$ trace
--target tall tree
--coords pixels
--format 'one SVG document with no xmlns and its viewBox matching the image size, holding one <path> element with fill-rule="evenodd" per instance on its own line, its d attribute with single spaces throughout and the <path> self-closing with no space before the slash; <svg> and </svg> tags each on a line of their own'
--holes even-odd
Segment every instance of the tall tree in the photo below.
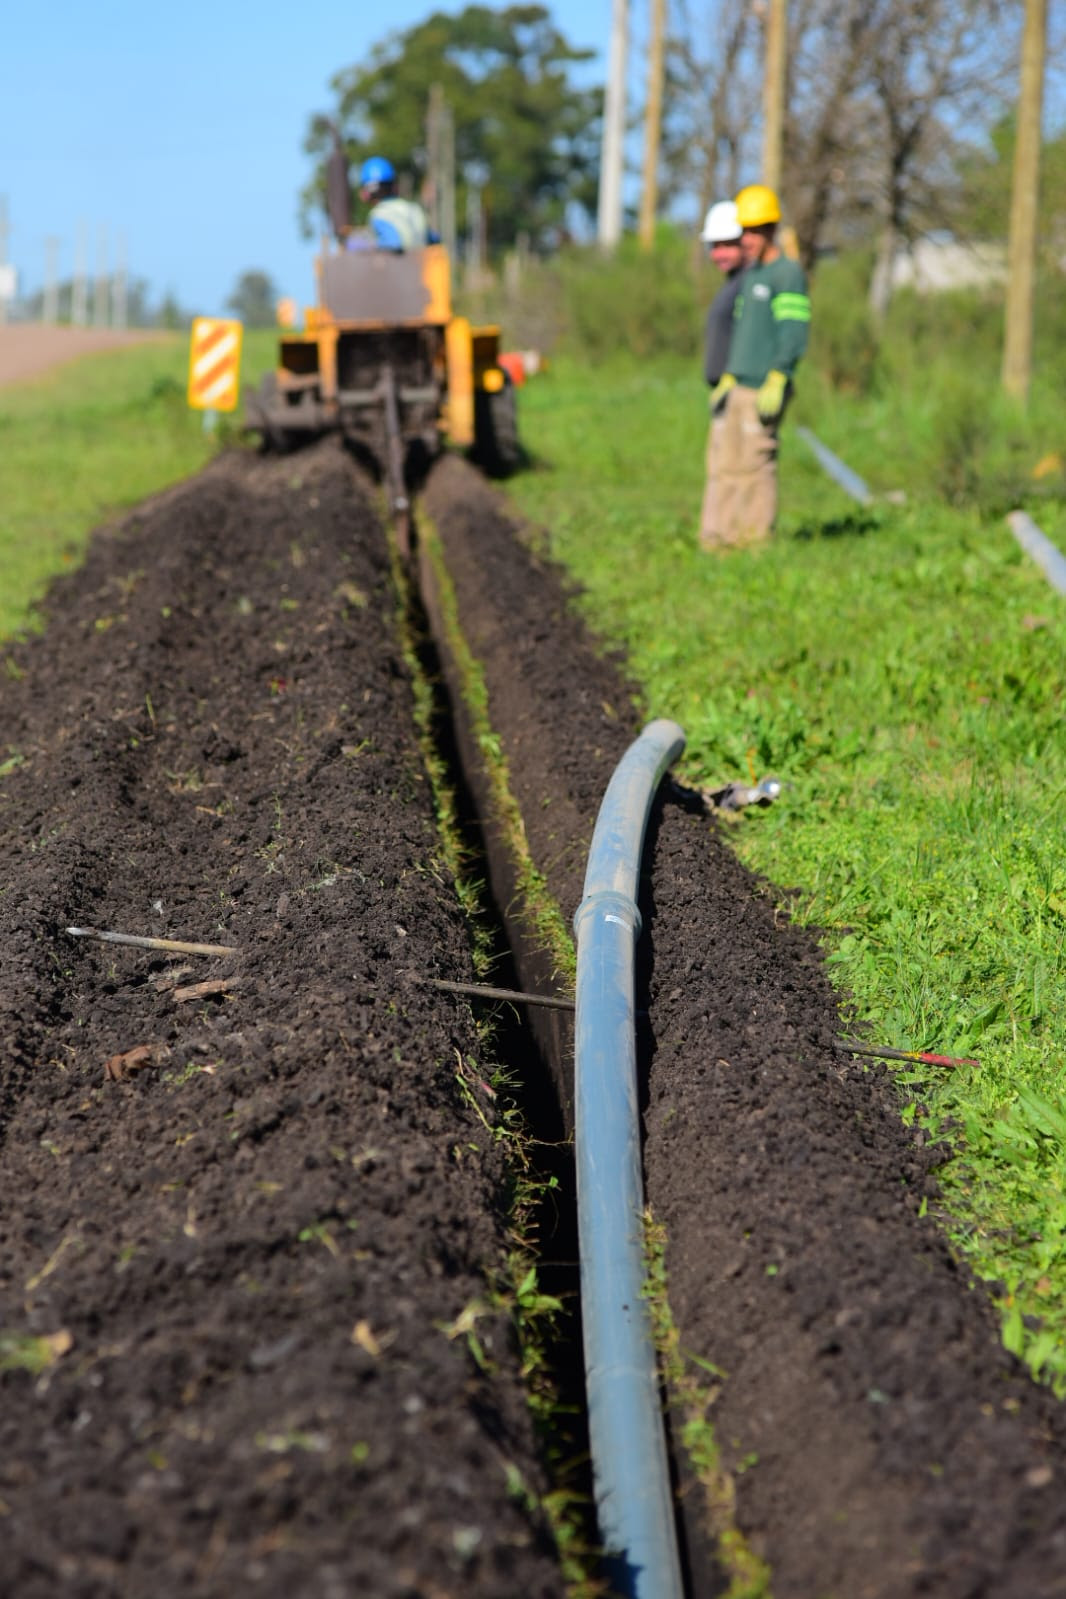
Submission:
<svg viewBox="0 0 1066 1599">
<path fill-rule="evenodd" d="M 891 269 L 898 244 L 909 236 L 912 220 L 921 214 L 946 223 L 951 205 L 942 203 L 951 188 L 946 159 L 953 138 L 1005 85 L 1004 33 L 1013 21 L 1005 0 L 879 0 L 882 10 L 872 56 L 872 83 L 880 112 L 879 125 L 883 153 L 878 260 L 870 290 L 870 307 L 876 317 L 885 313 L 891 289 Z"/>
<path fill-rule="evenodd" d="M 542 5 L 513 5 L 500 10 L 475 4 L 452 16 L 437 12 L 407 31 L 393 34 L 373 49 L 366 62 L 340 71 L 331 81 L 336 109 L 311 118 L 304 149 L 315 159 L 315 170 L 301 197 L 301 219 L 308 234 L 324 208 L 327 157 L 332 144 L 331 123 L 338 125 L 349 160 L 355 165 L 371 153 L 388 156 L 412 192 L 418 192 L 427 174 L 426 114 L 431 92 L 437 84 L 454 116 L 457 213 L 465 215 L 468 185 L 480 187 L 490 249 L 508 247 L 520 233 L 526 233 L 535 248 L 544 246 L 565 227 L 569 207 L 576 204 L 589 213 L 594 208 L 602 90 L 575 87 L 571 70 L 594 53 L 571 46 Z"/>
<path fill-rule="evenodd" d="M 790 77 L 792 88 L 788 112 L 786 150 L 790 211 L 797 233 L 800 256 L 808 269 L 812 267 L 832 216 L 851 223 L 858 238 L 868 232 L 876 206 L 879 172 L 876 140 L 872 132 L 880 117 L 868 73 L 877 27 L 876 5 L 866 0 L 802 0 L 793 10 L 793 45 Z"/>
<path fill-rule="evenodd" d="M 668 40 L 663 119 L 662 203 L 695 193 L 700 220 L 712 202 L 734 194 L 747 172 L 756 177 L 758 119 L 751 114 L 760 101 L 761 57 L 756 11 L 750 0 L 719 0 L 712 14 L 690 12 L 687 0 L 677 0 L 672 9 L 673 28 Z"/>
<path fill-rule="evenodd" d="M 794 0 L 784 185 L 793 200 L 802 256 L 810 265 L 825 242 L 876 242 L 877 262 L 870 290 L 871 311 L 880 315 L 887 305 L 896 250 L 925 229 L 950 227 L 958 190 L 955 167 L 965 134 L 992 121 L 1003 102 L 1016 19 L 1014 0 Z"/>
</svg>

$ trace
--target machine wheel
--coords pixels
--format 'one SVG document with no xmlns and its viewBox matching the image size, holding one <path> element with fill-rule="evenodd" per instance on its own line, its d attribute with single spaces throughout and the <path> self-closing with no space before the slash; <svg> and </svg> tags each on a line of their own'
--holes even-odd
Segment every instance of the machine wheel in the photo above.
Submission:
<svg viewBox="0 0 1066 1599">
<path fill-rule="evenodd" d="M 509 375 L 505 374 L 504 386 L 495 392 L 478 390 L 475 396 L 475 459 L 489 476 L 500 478 L 509 476 L 522 465 L 524 457 L 518 434 L 516 392 Z"/>
<path fill-rule="evenodd" d="M 249 391 L 249 398 L 246 406 L 247 426 L 260 431 L 263 452 L 287 453 L 306 440 L 307 435 L 294 430 L 287 429 L 279 419 L 279 415 L 284 409 L 280 396 L 280 391 L 276 372 L 271 371 L 265 374 L 254 391 Z"/>
</svg>

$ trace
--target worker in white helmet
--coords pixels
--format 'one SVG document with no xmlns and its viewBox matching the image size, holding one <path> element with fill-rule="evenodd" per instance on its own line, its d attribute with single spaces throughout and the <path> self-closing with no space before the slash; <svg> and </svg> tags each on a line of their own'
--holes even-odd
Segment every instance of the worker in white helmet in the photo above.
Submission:
<svg viewBox="0 0 1066 1599">
<path fill-rule="evenodd" d="M 742 230 L 735 203 L 731 200 L 714 203 L 706 213 L 700 236 L 714 265 L 724 274 L 725 280 L 708 310 L 706 322 L 704 375 L 709 388 L 714 391 L 727 371 L 736 300 L 744 261 L 741 245 Z M 720 436 L 725 420 L 712 408 L 707 448 L 707 473 L 700 525 L 700 543 L 705 549 L 717 544 L 715 504 L 716 459 L 720 454 Z"/>
</svg>

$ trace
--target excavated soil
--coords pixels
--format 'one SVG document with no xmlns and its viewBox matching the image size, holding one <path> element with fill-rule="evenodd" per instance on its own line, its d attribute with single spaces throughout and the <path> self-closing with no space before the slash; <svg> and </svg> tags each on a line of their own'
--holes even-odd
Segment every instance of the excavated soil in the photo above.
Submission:
<svg viewBox="0 0 1066 1599">
<path fill-rule="evenodd" d="M 535 1499 L 547 1488 L 508 1313 L 488 1300 L 508 1247 L 506 1177 L 482 1042 L 466 1003 L 428 988 L 423 977 L 471 978 L 470 942 L 439 847 L 381 532 L 364 486 L 337 446 L 275 462 L 237 453 L 94 538 L 86 566 L 49 593 L 45 633 L 10 650 L 0 688 L 0 1061 L 0 1593 L 32 1599 L 122 1595 L 562 1596 L 566 1586 Z M 640 972 L 647 1198 L 666 1230 L 670 1297 L 684 1349 L 721 1371 L 711 1417 L 735 1490 L 735 1524 L 770 1567 L 776 1599 L 1066 1594 L 1063 1410 L 1002 1349 L 992 1303 L 956 1263 L 929 1215 L 939 1153 L 900 1123 L 891 1079 L 831 1050 L 841 1024 L 815 941 L 786 923 L 692 796 L 667 784 L 648 832 Z M 455 459 L 432 475 L 425 506 L 440 534 L 536 860 L 567 917 L 576 909 L 594 816 L 610 771 L 639 725 L 630 687 L 577 622 L 558 574 L 531 546 L 497 494 Z M 699 1485 L 678 1470 L 689 1591 L 700 1599 L 727 1589 Z M 233 947 L 225 956 L 185 955 L 71 938 L 70 924 Z M 567 1028 L 546 1034 L 567 1115 Z M 546 980 L 520 944 L 520 980 Z M 507 869 L 495 855 L 492 880 L 506 905 Z"/>
</svg>

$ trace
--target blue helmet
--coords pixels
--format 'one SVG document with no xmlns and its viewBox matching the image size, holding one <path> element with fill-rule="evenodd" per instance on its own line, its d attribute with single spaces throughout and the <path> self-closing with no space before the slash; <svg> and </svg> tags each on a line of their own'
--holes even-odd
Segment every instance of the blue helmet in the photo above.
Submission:
<svg viewBox="0 0 1066 1599">
<path fill-rule="evenodd" d="M 360 171 L 360 184 L 364 187 L 372 187 L 395 182 L 395 170 L 387 159 L 380 156 L 373 156 L 364 161 Z"/>
</svg>

